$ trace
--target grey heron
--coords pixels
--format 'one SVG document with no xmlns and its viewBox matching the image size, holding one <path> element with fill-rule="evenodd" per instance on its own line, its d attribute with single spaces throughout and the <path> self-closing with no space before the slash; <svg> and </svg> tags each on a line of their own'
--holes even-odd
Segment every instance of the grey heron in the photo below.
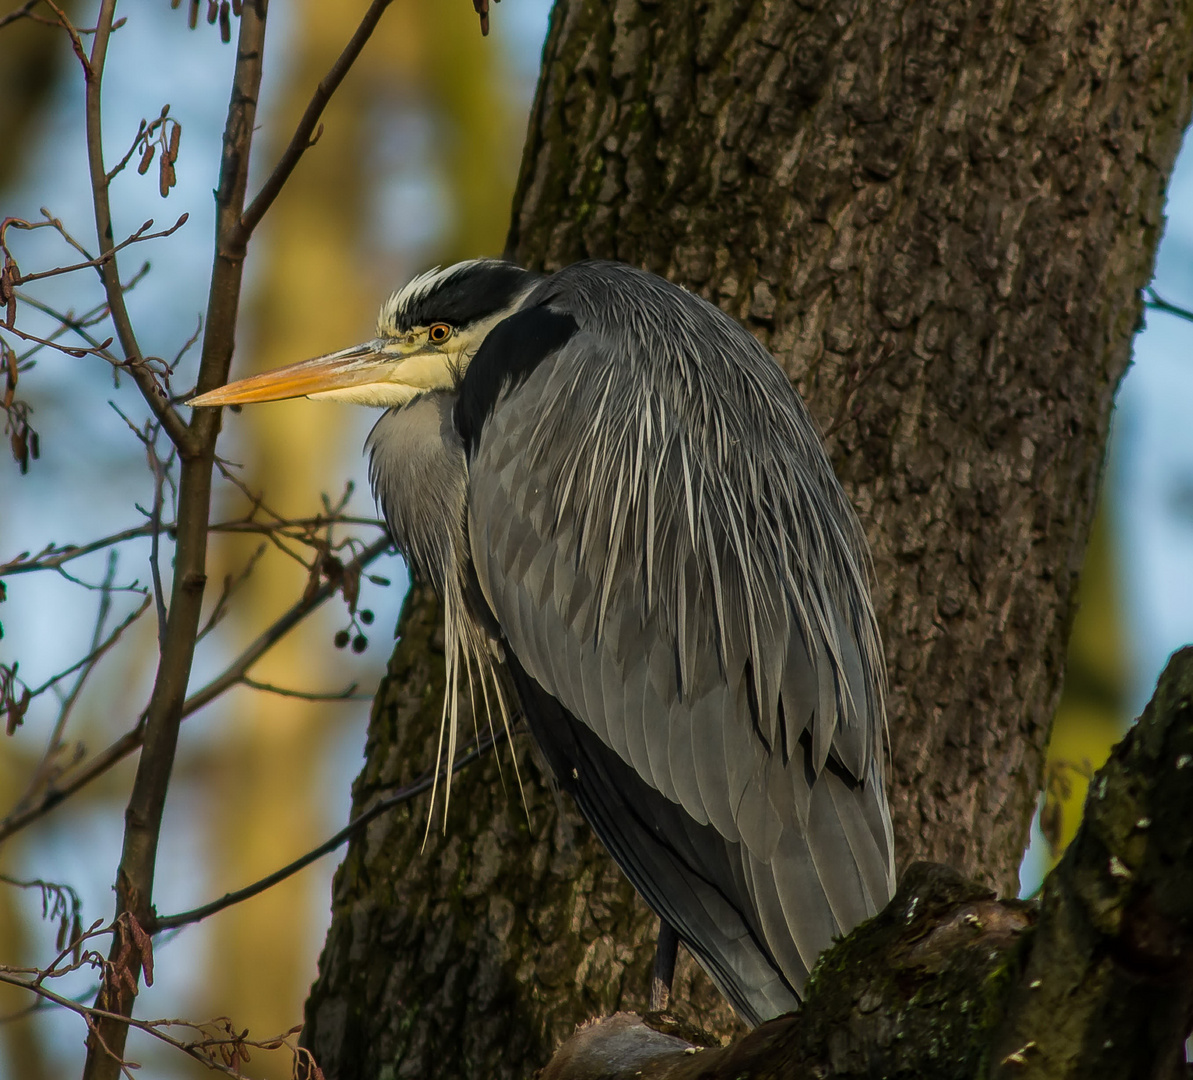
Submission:
<svg viewBox="0 0 1193 1080">
<path fill-rule="evenodd" d="M 748 332 L 714 306 L 657 276 L 614 262 L 585 262 L 544 276 L 498 260 L 480 258 L 418 276 L 383 304 L 375 338 L 356 346 L 232 383 L 191 402 L 213 406 L 307 396 L 385 407 L 368 440 L 372 483 L 396 546 L 443 598 L 449 661 L 446 738 L 454 746 L 456 690 L 465 671 L 499 692 L 498 665 L 506 661 L 521 711 L 550 768 L 650 907 L 672 928 L 747 1023 L 755 1024 L 795 1008 L 817 954 L 887 902 L 893 891 L 893 843 L 884 779 L 884 662 L 868 584 L 869 558 L 863 531 L 834 473 L 810 414 L 773 357 Z"/>
</svg>

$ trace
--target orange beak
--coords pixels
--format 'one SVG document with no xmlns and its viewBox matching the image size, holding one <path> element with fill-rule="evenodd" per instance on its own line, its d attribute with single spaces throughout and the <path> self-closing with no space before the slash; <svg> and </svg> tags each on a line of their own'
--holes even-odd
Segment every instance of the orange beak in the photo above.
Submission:
<svg viewBox="0 0 1193 1080">
<path fill-rule="evenodd" d="M 289 365 L 233 382 L 190 399 L 186 404 L 193 406 L 218 406 L 273 401 L 317 394 L 380 382 L 382 378 L 378 373 L 393 360 L 380 353 L 382 341 L 371 341 L 329 354 Z"/>
</svg>

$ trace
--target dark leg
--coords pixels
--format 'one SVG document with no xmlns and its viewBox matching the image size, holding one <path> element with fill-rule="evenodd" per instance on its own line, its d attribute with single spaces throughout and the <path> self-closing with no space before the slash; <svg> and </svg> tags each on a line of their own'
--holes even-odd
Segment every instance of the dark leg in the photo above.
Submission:
<svg viewBox="0 0 1193 1080">
<path fill-rule="evenodd" d="M 660 919 L 658 939 L 652 974 L 650 997 L 650 1011 L 655 1012 L 666 1010 L 669 1005 L 678 947 L 678 937 L 673 927 L 664 920 Z"/>
</svg>

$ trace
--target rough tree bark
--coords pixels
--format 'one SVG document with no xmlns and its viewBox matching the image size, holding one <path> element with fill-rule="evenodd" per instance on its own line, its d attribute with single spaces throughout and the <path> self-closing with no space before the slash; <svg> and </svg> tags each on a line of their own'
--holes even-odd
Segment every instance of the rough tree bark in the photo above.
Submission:
<svg viewBox="0 0 1193 1080">
<path fill-rule="evenodd" d="M 1124 370 L 1160 231 L 1163 190 L 1190 110 L 1193 4 L 1188 0 L 1053 0 L 1038 4 L 934 0 L 908 6 L 861 0 L 797 4 L 782 0 L 559 0 L 554 12 L 516 200 L 508 251 L 522 264 L 551 268 L 585 257 L 615 257 L 663 273 L 721 304 L 772 348 L 809 402 L 870 537 L 890 674 L 893 798 L 900 867 L 927 858 L 1013 894 L 1063 667 L 1075 580 L 1088 536 L 1114 391 Z M 446 835 L 434 829 L 421 851 L 426 802 L 354 841 L 335 885 L 334 917 L 303 1035 L 330 1077 L 525 1076 L 579 1018 L 643 1004 L 654 922 L 569 808 L 554 801 L 523 745 L 520 752 L 531 823 L 520 806 L 507 758 L 503 792 L 492 760 L 457 778 Z M 442 683 L 429 600 L 414 596 L 403 617 L 403 638 L 376 702 L 365 769 L 355 791 L 357 809 L 430 763 Z M 688 969 L 678 995 L 685 1018 L 720 1031 L 727 1020 L 701 975 Z"/>
</svg>

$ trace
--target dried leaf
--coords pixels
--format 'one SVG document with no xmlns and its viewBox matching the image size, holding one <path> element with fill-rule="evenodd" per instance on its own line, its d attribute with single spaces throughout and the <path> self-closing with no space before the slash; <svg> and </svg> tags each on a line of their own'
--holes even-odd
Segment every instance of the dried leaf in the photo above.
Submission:
<svg viewBox="0 0 1193 1080">
<path fill-rule="evenodd" d="M 18 462 L 21 474 L 26 474 L 28 470 L 28 458 L 27 429 L 23 425 L 17 424 L 12 427 L 10 434 L 10 445 L 14 458 Z"/>
<path fill-rule="evenodd" d="M 154 962 L 152 940 L 133 915 L 127 914 L 128 922 L 131 934 L 139 952 L 146 986 L 153 986 L 153 970 Z"/>
<path fill-rule="evenodd" d="M 10 328 L 14 325 L 16 313 L 16 301 L 15 286 L 18 282 L 20 277 L 18 268 L 15 262 L 6 254 L 3 268 L 0 272 L 0 301 L 5 307 L 5 325 Z"/>
<path fill-rule="evenodd" d="M 303 602 L 308 603 L 312 600 L 320 587 L 322 568 L 322 558 L 317 556 L 311 566 L 306 585 L 304 589 Z"/>
<path fill-rule="evenodd" d="M 346 602 L 351 613 L 355 613 L 359 597 L 361 573 L 361 566 L 357 563 L 353 563 L 343 569 L 341 577 L 340 590 Z"/>
<path fill-rule="evenodd" d="M 0 341 L 0 348 L 3 352 L 6 374 L 6 385 L 2 408 L 7 409 L 13 404 L 18 378 L 17 360 L 15 351 L 10 348 L 6 342 Z"/>
</svg>

